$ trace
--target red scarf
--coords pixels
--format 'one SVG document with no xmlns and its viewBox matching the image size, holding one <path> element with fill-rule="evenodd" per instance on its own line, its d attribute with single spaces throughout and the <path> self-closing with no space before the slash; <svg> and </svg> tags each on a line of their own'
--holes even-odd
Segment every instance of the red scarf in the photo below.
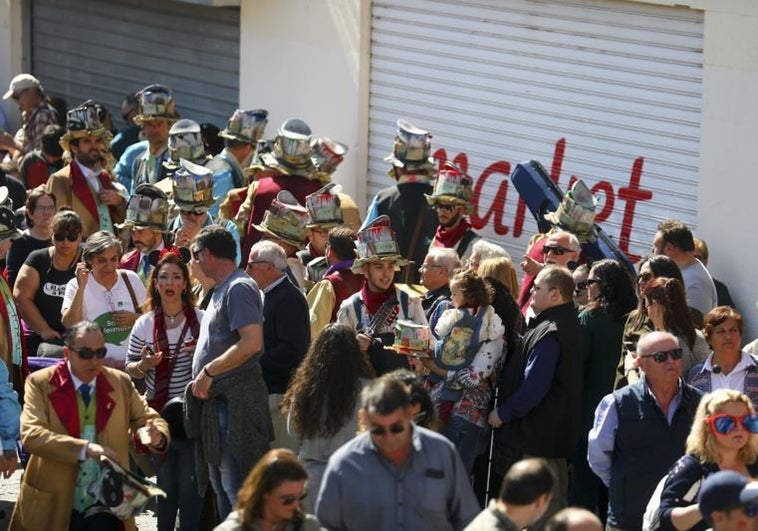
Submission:
<svg viewBox="0 0 758 531">
<path fill-rule="evenodd" d="M 153 338 L 155 351 L 164 353 L 161 362 L 155 369 L 154 391 L 152 400 L 148 404 L 159 413 L 168 400 L 171 375 L 177 359 L 184 345 L 183 341 L 189 328 L 193 338 L 197 339 L 199 334 L 199 323 L 194 308 L 186 303 L 183 308 L 185 320 L 175 351 L 171 353 L 166 331 L 164 312 L 160 305 L 154 309 L 154 317 Z"/>
<path fill-rule="evenodd" d="M 368 281 L 364 280 L 361 290 L 361 294 L 369 315 L 374 315 L 385 301 L 391 298 L 395 297 L 395 292 L 396 294 L 394 283 L 385 291 L 379 293 L 368 290 Z M 357 317 L 360 321 L 360 316 L 356 316 Z"/>
<path fill-rule="evenodd" d="M 70 177 L 72 184 L 72 194 L 80 199 L 80 200 L 98 223 L 100 223 L 99 215 L 94 196 L 78 163 L 73 160 L 70 164 Z M 115 189 L 109 176 L 106 172 L 101 172 L 97 176 L 102 189 Z M 109 206 L 112 220 L 114 215 L 113 207 Z"/>
<path fill-rule="evenodd" d="M 467 218 L 462 217 L 459 224 L 454 228 L 446 230 L 440 225 L 438 225 L 435 236 L 435 246 L 442 246 L 446 248 L 453 248 L 460 240 L 463 236 L 471 227 L 471 226 Z"/>
</svg>

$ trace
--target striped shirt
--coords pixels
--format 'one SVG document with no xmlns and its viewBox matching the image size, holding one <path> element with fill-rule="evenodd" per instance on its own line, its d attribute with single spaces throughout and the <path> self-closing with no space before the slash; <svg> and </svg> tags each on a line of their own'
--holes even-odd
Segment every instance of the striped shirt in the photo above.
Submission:
<svg viewBox="0 0 758 531">
<path fill-rule="evenodd" d="M 139 317 L 135 323 L 129 338 L 128 353 L 128 362 L 139 362 L 141 358 L 141 349 L 146 343 L 151 350 L 156 351 L 153 338 L 154 320 L 154 314 L 152 311 Z M 183 349 L 179 349 L 178 357 L 174 366 L 170 381 L 168 399 L 183 395 L 185 387 L 192 379 L 192 353 L 187 353 Z M 175 355 L 177 351 L 177 344 L 180 340 L 179 336 L 184 327 L 184 318 L 182 323 L 175 328 L 166 330 L 171 355 Z M 148 370 L 145 379 L 146 397 L 149 401 L 154 396 L 155 370 Z M 188 329 L 184 338 L 180 341 L 184 344 L 191 340 L 196 340 Z M 198 321 L 202 321 L 203 310 L 195 309 Z M 168 353 L 163 352 L 165 360 Z"/>
</svg>

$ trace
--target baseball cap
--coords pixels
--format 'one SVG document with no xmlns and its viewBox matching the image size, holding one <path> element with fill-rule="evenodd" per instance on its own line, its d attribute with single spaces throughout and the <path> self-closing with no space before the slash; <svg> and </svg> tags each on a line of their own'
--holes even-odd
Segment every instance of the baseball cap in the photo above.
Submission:
<svg viewBox="0 0 758 531">
<path fill-rule="evenodd" d="M 727 470 L 714 473 L 706 478 L 699 492 L 698 501 L 701 514 L 708 521 L 713 511 L 723 511 L 727 509 L 750 503 L 758 499 L 758 482 L 751 482 L 748 477 L 734 471 Z"/>
<path fill-rule="evenodd" d="M 15 94 L 17 94 L 26 89 L 34 87 L 42 87 L 40 82 L 34 75 L 24 73 L 16 76 L 11 80 L 8 91 L 4 94 L 3 99 L 8 100 Z"/>
</svg>

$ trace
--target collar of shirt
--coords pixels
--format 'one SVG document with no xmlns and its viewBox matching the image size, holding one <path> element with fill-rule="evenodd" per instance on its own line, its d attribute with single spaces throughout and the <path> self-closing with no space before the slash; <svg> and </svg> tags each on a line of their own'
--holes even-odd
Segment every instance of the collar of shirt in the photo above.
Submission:
<svg viewBox="0 0 758 531">
<path fill-rule="evenodd" d="M 671 425 L 675 413 L 680 403 L 682 398 L 683 381 L 680 377 L 677 382 L 678 384 L 678 390 L 676 394 L 672 399 L 669 405 L 668 411 L 666 415 L 669 425 Z M 654 401 L 657 407 L 663 412 L 658 400 L 650 388 L 644 375 L 642 377 L 645 383 L 645 391 Z"/>
<path fill-rule="evenodd" d="M 165 247 L 165 243 L 163 239 L 162 238 L 160 243 L 154 250 L 160 251 L 164 249 Z M 144 253 L 140 251 L 140 262 L 142 262 L 147 255 Z"/>
<path fill-rule="evenodd" d="M 741 354 L 739 362 L 735 366 L 730 374 L 736 372 L 745 371 L 748 367 L 752 365 L 756 365 L 755 361 L 752 358 L 745 350 L 741 350 Z M 713 359 L 713 354 L 710 354 L 706 359 L 700 372 L 708 371 L 706 372 L 713 372 L 713 367 L 712 363 Z"/>
<path fill-rule="evenodd" d="M 75 376 L 71 368 L 70 361 L 67 361 L 67 367 L 73 383 L 76 390 L 78 390 L 83 383 L 87 383 L 91 388 L 91 393 L 94 394 L 96 382 L 96 378 L 94 378 L 89 382 L 84 382 Z"/>
<path fill-rule="evenodd" d="M 268 293 L 280 284 L 287 278 L 286 274 L 284 274 L 276 280 L 274 281 L 263 289 L 263 293 L 266 294 Z"/>
<path fill-rule="evenodd" d="M 97 173 L 91 169 L 83 165 L 77 160 L 74 157 L 74 161 L 78 166 L 85 178 L 89 179 L 90 180 L 97 177 L 99 172 Z"/>
</svg>

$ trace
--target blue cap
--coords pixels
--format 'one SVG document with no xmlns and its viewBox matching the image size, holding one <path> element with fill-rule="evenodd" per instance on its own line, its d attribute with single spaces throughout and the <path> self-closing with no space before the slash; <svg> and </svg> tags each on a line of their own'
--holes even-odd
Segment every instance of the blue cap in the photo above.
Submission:
<svg viewBox="0 0 758 531">
<path fill-rule="evenodd" d="M 699 492 L 698 501 L 700 512 L 706 520 L 710 520 L 710 515 L 715 511 L 721 511 L 754 501 L 758 496 L 758 482 L 751 483 L 749 478 L 737 472 L 728 470 L 714 473 L 706 478 Z"/>
</svg>

